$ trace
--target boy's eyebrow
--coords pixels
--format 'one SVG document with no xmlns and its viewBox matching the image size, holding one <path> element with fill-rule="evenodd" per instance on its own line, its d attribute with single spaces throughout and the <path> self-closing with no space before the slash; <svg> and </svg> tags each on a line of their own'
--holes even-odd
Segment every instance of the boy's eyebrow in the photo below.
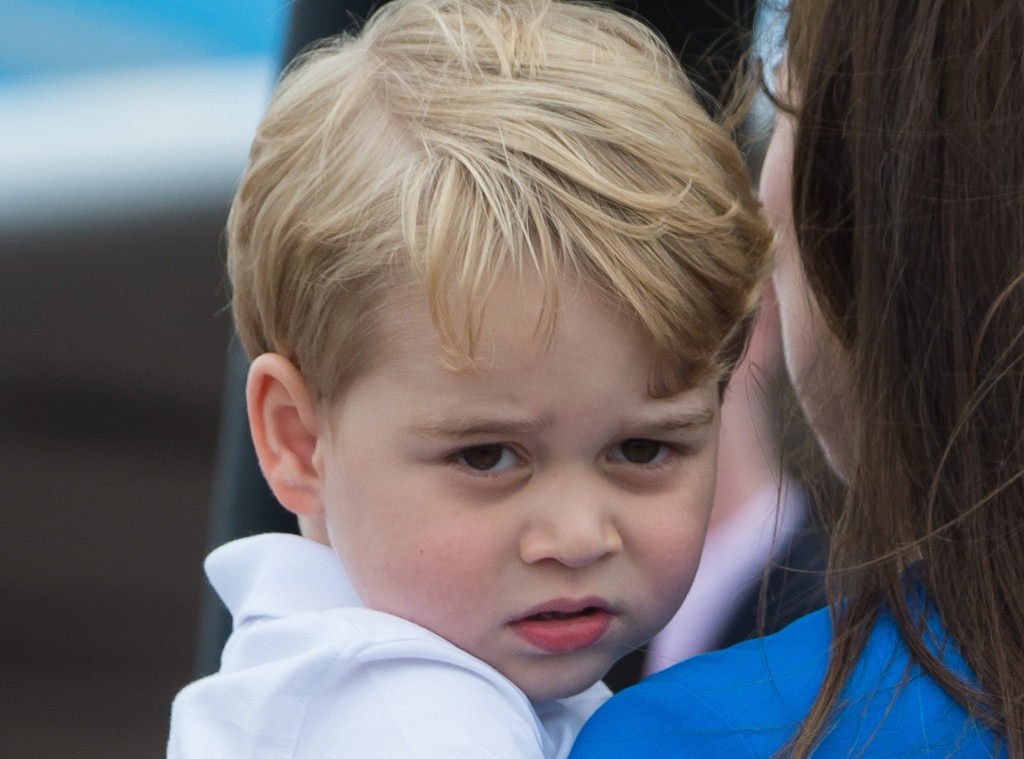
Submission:
<svg viewBox="0 0 1024 759">
<path fill-rule="evenodd" d="M 485 418 L 481 417 L 451 420 L 413 425 L 409 428 L 410 432 L 422 437 L 437 438 L 461 438 L 485 435 L 523 436 L 538 433 L 548 426 L 548 420 L 544 419 L 520 421 Z M 707 406 L 689 411 L 678 412 L 650 419 L 624 423 L 623 426 L 631 437 L 656 436 L 709 425 L 716 419 L 716 410 Z"/>
<path fill-rule="evenodd" d="M 661 416 L 646 422 L 639 422 L 628 427 L 632 436 L 649 436 L 654 437 L 687 429 L 704 427 L 713 423 L 716 417 L 716 409 L 709 407 L 702 407 L 696 409 L 674 413 L 666 416 Z"/>
<path fill-rule="evenodd" d="M 483 435 L 525 435 L 536 434 L 549 424 L 546 419 L 518 421 L 479 417 L 468 417 L 461 419 L 444 420 L 439 422 L 414 425 L 409 428 L 411 433 L 424 437 L 459 438 Z"/>
</svg>

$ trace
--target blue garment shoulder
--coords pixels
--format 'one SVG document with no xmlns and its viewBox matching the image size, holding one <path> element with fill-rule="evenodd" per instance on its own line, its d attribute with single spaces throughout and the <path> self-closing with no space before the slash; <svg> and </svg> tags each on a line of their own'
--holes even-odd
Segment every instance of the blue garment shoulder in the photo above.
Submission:
<svg viewBox="0 0 1024 759">
<path fill-rule="evenodd" d="M 649 759 L 688 757 L 765 758 L 775 755 L 792 738 L 813 701 L 825 674 L 833 630 L 827 609 L 802 618 L 779 633 L 685 661 L 616 695 L 591 718 L 578 738 L 570 759 L 609 759 L 632 755 Z M 883 614 L 871 635 L 865 651 L 842 696 L 840 710 L 815 753 L 816 759 L 834 759 L 856 756 L 880 759 L 891 757 L 999 757 L 1000 749 L 992 734 L 974 721 L 937 683 L 913 663 L 891 616 Z M 943 653 L 943 659 L 953 671 L 967 675 L 967 668 L 951 645 Z"/>
</svg>

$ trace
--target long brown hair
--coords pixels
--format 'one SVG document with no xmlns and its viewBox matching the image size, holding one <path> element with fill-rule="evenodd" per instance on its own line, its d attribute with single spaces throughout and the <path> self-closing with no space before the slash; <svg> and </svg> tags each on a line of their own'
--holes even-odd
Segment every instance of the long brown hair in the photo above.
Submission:
<svg viewBox="0 0 1024 759">
<path fill-rule="evenodd" d="M 836 643 L 823 688 L 792 748 L 794 756 L 807 756 L 824 730 L 882 607 L 892 611 L 914 659 L 976 717 L 1002 737 L 1011 757 L 1024 757 L 1024 118 L 1024 3 L 1019 0 L 856 0 L 792 0 L 789 33 L 789 79 L 798 92 L 792 203 L 803 265 L 824 316 L 849 353 L 857 418 L 848 494 L 833 523 L 830 584 Z M 924 611 L 905 590 L 909 567 L 921 580 L 950 640 L 935 640 L 921 622 Z M 950 643 L 957 645 L 976 677 L 976 683 L 950 672 L 935 654 Z"/>
</svg>

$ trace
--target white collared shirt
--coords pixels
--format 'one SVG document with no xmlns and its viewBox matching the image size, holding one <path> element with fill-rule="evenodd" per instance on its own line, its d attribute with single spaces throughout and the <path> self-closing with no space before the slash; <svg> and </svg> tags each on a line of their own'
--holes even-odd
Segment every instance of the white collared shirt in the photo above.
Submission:
<svg viewBox="0 0 1024 759">
<path fill-rule="evenodd" d="M 351 757 L 359 759 L 564 758 L 583 723 L 611 694 L 601 682 L 570 699 L 532 704 L 515 685 L 493 668 L 435 634 L 407 620 L 364 608 L 331 548 L 294 535 L 268 534 L 238 540 L 216 549 L 206 560 L 208 578 L 232 613 L 235 628 L 223 651 L 221 671 L 189 685 L 177 695 L 172 710 L 168 759 L 294 758 Z"/>
</svg>

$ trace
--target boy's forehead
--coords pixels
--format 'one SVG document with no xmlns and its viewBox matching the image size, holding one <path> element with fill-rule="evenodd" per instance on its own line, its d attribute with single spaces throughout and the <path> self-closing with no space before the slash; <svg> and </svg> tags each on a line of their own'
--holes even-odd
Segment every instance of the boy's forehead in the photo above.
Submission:
<svg viewBox="0 0 1024 759">
<path fill-rule="evenodd" d="M 635 331 L 637 340 L 647 339 L 635 313 L 625 305 L 608 296 L 603 288 L 577 275 L 565 272 L 543 277 L 534 270 L 522 271 L 504 270 L 494 274 L 490 282 L 461 286 L 455 283 L 433 288 L 409 277 L 396 282 L 380 305 L 378 322 L 382 331 L 393 339 L 405 335 L 432 336 L 449 358 L 461 357 L 474 364 L 481 360 L 485 365 L 501 342 L 514 334 L 517 338 L 535 340 L 542 346 L 549 346 L 553 333 L 566 312 L 579 297 L 601 302 L 608 313 L 606 318 Z M 381 348 L 387 348 L 388 339 L 380 339 Z"/>
<path fill-rule="evenodd" d="M 591 352 L 609 350 L 613 334 L 629 336 L 625 342 L 636 356 L 638 373 L 652 398 L 667 399 L 687 394 L 701 385 L 688 382 L 694 363 L 689 355 L 671 357 L 659 355 L 654 339 L 631 307 L 608 295 L 605 289 L 577 275 L 559 274 L 551 288 L 536 272 L 521 274 L 505 272 L 498 276 L 477 312 L 472 312 L 464 297 L 450 291 L 444 295 L 433 293 L 421 282 L 406 278 L 392 286 L 377 307 L 366 369 L 381 363 L 395 364 L 395 370 L 413 372 L 439 366 L 448 371 L 468 375 L 537 362 L 554 349 L 573 352 L 582 364 Z M 583 343 L 567 341 L 563 323 L 571 327 L 581 320 L 594 321 L 601 327 Z M 451 321 L 447 325 L 438 323 L 439 312 Z"/>
<path fill-rule="evenodd" d="M 446 345 L 444 333 L 433 321 L 426 287 L 410 284 L 390 293 L 382 305 L 373 354 L 360 372 L 364 378 L 355 385 L 416 389 L 414 407 L 424 426 L 443 427 L 453 415 L 464 420 L 454 427 L 483 427 L 500 417 L 506 425 L 535 425 L 564 413 L 644 423 L 644 419 L 675 419 L 676 426 L 708 423 L 717 412 L 717 393 L 704 392 L 713 382 L 691 387 L 673 379 L 658 385 L 663 391 L 655 393 L 652 375 L 656 368 L 654 342 L 628 310 L 616 306 L 598 291 L 578 281 L 560 294 L 554 331 L 549 335 L 539 329 L 543 287 L 537 278 L 502 277 L 490 292 L 475 344 Z"/>
</svg>

